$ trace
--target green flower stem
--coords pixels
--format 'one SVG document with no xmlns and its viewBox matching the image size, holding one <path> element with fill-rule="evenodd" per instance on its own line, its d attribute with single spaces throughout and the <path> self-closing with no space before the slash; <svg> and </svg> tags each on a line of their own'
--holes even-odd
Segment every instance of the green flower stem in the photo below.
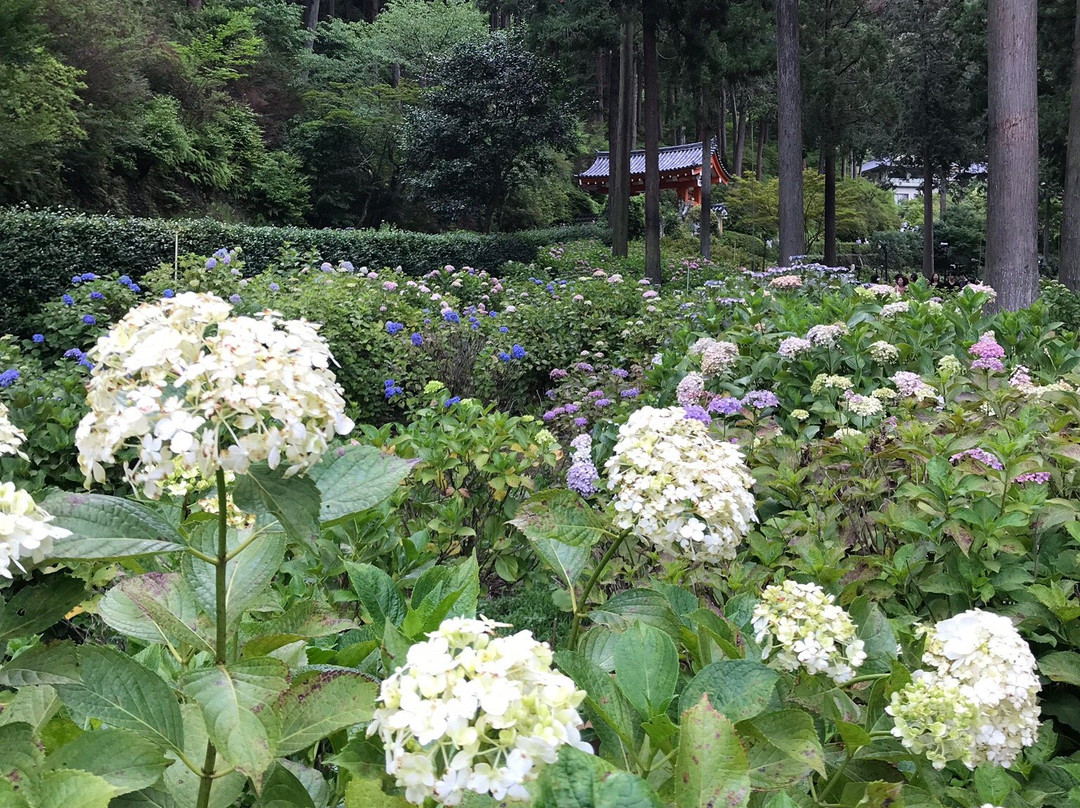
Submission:
<svg viewBox="0 0 1080 808">
<path fill-rule="evenodd" d="M 211 561 L 215 566 L 215 620 L 216 624 L 215 655 L 215 664 L 221 666 L 227 664 L 227 566 L 229 555 L 227 542 L 228 516 L 228 504 L 225 474 L 224 469 L 218 468 L 216 472 L 216 480 L 218 499 L 218 539 L 217 556 Z M 196 808 L 208 808 L 211 789 L 215 775 L 217 753 L 213 743 L 208 740 L 201 773 Z"/>
<path fill-rule="evenodd" d="M 853 678 L 844 683 L 845 686 L 870 681 L 876 681 L 891 676 L 891 673 L 881 673 L 879 674 L 864 674 Z"/>
<path fill-rule="evenodd" d="M 852 753 L 847 753 L 843 762 L 833 773 L 826 782 L 817 796 L 817 800 L 820 804 L 828 795 L 850 763 L 854 756 Z"/>
<path fill-rule="evenodd" d="M 587 607 L 588 599 L 600 576 L 614 555 L 627 534 L 622 532 L 612 543 L 598 563 L 584 588 L 579 602 L 581 609 L 575 609 L 569 636 L 569 646 L 571 650 L 575 647 L 580 631 L 580 624 L 583 613 L 583 609 Z"/>
</svg>

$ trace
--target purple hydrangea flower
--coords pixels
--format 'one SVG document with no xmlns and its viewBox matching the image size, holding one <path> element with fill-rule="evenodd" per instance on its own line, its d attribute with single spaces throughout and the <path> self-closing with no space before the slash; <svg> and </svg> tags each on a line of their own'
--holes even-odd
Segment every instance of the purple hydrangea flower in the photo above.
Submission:
<svg viewBox="0 0 1080 808">
<path fill-rule="evenodd" d="M 1048 483 L 1051 477 L 1050 472 L 1032 472 L 1019 475 L 1013 481 L 1018 484 L 1033 483 L 1042 485 Z"/>
<path fill-rule="evenodd" d="M 205 265 L 206 269 L 210 270 L 214 269 L 217 265 L 217 258 L 212 257 L 207 260 Z"/>
<path fill-rule="evenodd" d="M 633 388 L 628 388 L 620 392 L 620 396 L 624 399 L 634 399 L 640 395 L 640 390 L 635 387 L 631 387 Z"/>
<path fill-rule="evenodd" d="M 575 426 L 580 427 L 584 427 L 588 425 L 588 419 L 584 417 L 575 418 L 573 422 Z"/>
<path fill-rule="evenodd" d="M 605 398 L 601 398 L 594 401 L 594 406 L 601 409 L 610 406 L 613 402 L 609 399 Z"/>
<path fill-rule="evenodd" d="M 242 302 L 242 297 L 238 294 L 234 293 L 228 298 L 229 302 L 234 304 L 238 304 Z"/>
<path fill-rule="evenodd" d="M 755 390 L 747 393 L 742 400 L 743 406 L 759 409 L 764 409 L 770 407 L 775 407 L 779 405 L 779 401 L 776 395 L 770 391 L 760 390 Z"/>
<path fill-rule="evenodd" d="M 685 415 L 684 417 L 689 420 L 696 420 L 707 426 L 711 423 L 711 417 L 704 408 L 695 404 L 684 407 Z"/>
<path fill-rule="evenodd" d="M 743 407 L 742 402 L 737 398 L 730 396 L 715 396 L 710 401 L 707 407 L 707 412 L 716 413 L 726 416 L 734 415 L 740 413 Z"/>
<path fill-rule="evenodd" d="M 275 282 L 271 282 L 268 287 L 271 292 L 276 292 L 280 290 L 280 285 Z"/>
<path fill-rule="evenodd" d="M 75 359 L 81 359 L 84 355 L 83 351 L 78 348 L 70 348 L 63 354 L 63 358 L 68 359 L 74 358 Z"/>
<path fill-rule="evenodd" d="M 1004 466 L 998 458 L 992 454 L 980 448 L 973 448 L 953 455 L 950 459 L 951 463 L 957 464 L 966 458 L 970 458 L 990 468 L 997 470 L 1003 470 Z"/>
<path fill-rule="evenodd" d="M 619 378 L 624 379 L 629 376 L 629 372 L 624 369 L 620 368 L 616 368 L 611 371 L 611 374 Z"/>
</svg>

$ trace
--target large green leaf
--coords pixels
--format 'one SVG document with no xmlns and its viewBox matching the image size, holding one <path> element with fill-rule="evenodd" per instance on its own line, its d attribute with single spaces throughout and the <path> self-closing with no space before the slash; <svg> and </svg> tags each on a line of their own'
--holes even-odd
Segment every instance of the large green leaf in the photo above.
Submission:
<svg viewBox="0 0 1080 808">
<path fill-rule="evenodd" d="M 179 803 L 168 792 L 153 788 L 149 788 L 118 796 L 110 804 L 110 808 L 181 808 Z"/>
<path fill-rule="evenodd" d="M 697 704 L 703 694 L 707 694 L 713 707 L 734 722 L 744 721 L 765 711 L 774 699 L 778 673 L 758 662 L 749 660 L 721 660 L 702 669 L 685 687 L 680 698 L 680 711 L 684 712 Z"/>
<path fill-rule="evenodd" d="M 479 571 L 475 557 L 470 557 L 455 565 L 436 566 L 424 572 L 414 586 L 409 610 L 401 626 L 402 632 L 408 637 L 416 637 L 436 629 L 441 621 L 449 617 L 472 617 L 476 615 L 479 593 Z"/>
<path fill-rule="evenodd" d="M 79 653 L 81 684 L 58 684 L 56 688 L 75 721 L 85 727 L 94 719 L 112 727 L 130 730 L 156 743 L 183 749 L 183 727 L 176 695 L 172 688 L 156 674 L 122 652 L 105 646 L 80 646 Z"/>
<path fill-rule="evenodd" d="M 277 573 L 283 560 L 287 543 L 285 535 L 278 530 L 268 530 L 226 564 L 226 605 L 227 621 L 230 628 L 236 625 L 244 611 L 265 593 L 266 589 Z M 200 606 L 209 615 L 215 615 L 216 592 L 215 567 L 187 554 L 182 559 L 183 574 Z M 192 537 L 192 545 L 206 554 L 217 556 L 217 540 L 216 525 L 209 525 L 207 529 L 195 532 Z M 228 541 L 230 549 L 237 547 L 242 539 L 230 530 Z"/>
<path fill-rule="evenodd" d="M 1069 651 L 1059 651 L 1047 654 L 1038 660 L 1038 665 L 1041 673 L 1052 681 L 1065 683 L 1080 687 L 1080 653 Z"/>
<path fill-rule="evenodd" d="M 235 771 L 229 771 L 231 765 L 219 754 L 214 765 L 215 777 L 210 795 L 210 808 L 234 808 L 246 784 L 246 777 Z M 187 808 L 196 804 L 201 779 L 177 758 L 164 774 L 163 781 L 168 796 L 174 800 L 176 808 Z M 181 709 L 184 732 L 184 753 L 187 759 L 201 765 L 204 760 L 208 738 L 205 724 L 200 710 L 195 704 L 184 704 Z M 171 752 L 166 754 L 171 758 L 176 758 Z M 160 808 L 173 808 L 167 804 Z"/>
<path fill-rule="evenodd" d="M 118 729 L 101 729 L 86 732 L 49 755 L 44 770 L 65 769 L 83 770 L 99 776 L 115 788 L 117 794 L 126 793 L 150 787 L 156 783 L 169 763 L 158 745 L 130 731 Z"/>
<path fill-rule="evenodd" d="M 592 610 L 588 616 L 594 622 L 621 631 L 628 629 L 634 622 L 642 622 L 660 629 L 677 641 L 681 639 L 682 624 L 672 609 L 668 599 L 661 593 L 647 588 L 621 591 L 601 606 Z"/>
<path fill-rule="evenodd" d="M 662 804 L 653 789 L 644 781 L 629 772 L 613 770 L 610 765 L 596 757 L 569 746 L 560 747 L 558 760 L 545 768 L 533 789 L 535 796 L 532 808 L 661 808 Z"/>
<path fill-rule="evenodd" d="M 663 712 L 674 694 L 679 672 L 678 652 L 672 639 L 666 634 L 658 629 L 643 623 L 636 623 L 618 638 L 614 648 L 614 658 L 617 686 L 643 718 Z"/>
<path fill-rule="evenodd" d="M 789 757 L 798 761 L 804 766 L 806 771 L 812 770 L 824 775 L 826 772 L 823 751 L 814 722 L 814 718 L 809 713 L 796 709 L 786 709 L 779 711 L 762 714 L 739 724 L 738 729 L 742 737 L 768 743 L 780 750 Z"/>
<path fill-rule="evenodd" d="M 712 808 L 716 806 L 735 808 L 747 805 L 750 793 L 750 777 L 747 756 L 730 720 L 712 707 L 706 694 L 698 703 L 683 714 L 680 725 L 680 740 L 674 773 L 675 804 L 680 808 Z"/>
<path fill-rule="evenodd" d="M 603 512 L 597 510 L 572 491 L 561 489 L 551 489 L 534 495 L 516 511 L 515 519 L 509 521 L 533 542 L 552 539 L 563 544 L 580 547 L 591 547 L 602 541 L 614 541 L 620 534 Z"/>
<path fill-rule="evenodd" d="M 264 463 L 252 465 L 246 474 L 237 476 L 236 484 L 232 494 L 236 506 L 248 513 L 269 513 L 276 517 L 288 535 L 296 540 L 310 544 L 319 535 L 320 492 L 314 481 L 306 476 L 285 477 L 283 468 L 272 470 Z"/>
<path fill-rule="evenodd" d="M 52 686 L 46 685 L 21 687 L 0 713 L 0 726 L 15 723 L 26 723 L 32 725 L 35 736 L 39 736 L 48 722 L 60 709 L 61 703 L 56 691 Z"/>
<path fill-rule="evenodd" d="M 0 601 L 0 641 L 29 636 L 40 633 L 60 620 L 74 607 L 87 596 L 85 584 L 79 580 L 57 572 L 21 589 L 5 601 Z"/>
<path fill-rule="evenodd" d="M 578 653 L 570 651 L 560 651 L 555 653 L 555 662 L 559 670 L 571 678 L 580 689 L 586 692 L 583 709 L 601 741 L 601 754 L 621 766 L 630 766 L 636 754 L 638 740 L 641 736 L 640 722 L 630 704 L 616 686 L 615 681 L 590 660 Z"/>
<path fill-rule="evenodd" d="M 276 765 L 267 776 L 257 804 L 258 808 L 315 808 L 315 804 L 300 780 L 282 765 Z"/>
<path fill-rule="evenodd" d="M 156 511 L 145 505 L 132 500 L 96 494 L 76 494 L 59 492 L 51 495 L 42 503 L 42 508 L 54 516 L 54 523 L 71 531 L 72 536 L 54 542 L 49 557 L 55 559 L 116 559 L 181 551 L 184 546 L 182 537 L 174 527 Z"/>
<path fill-rule="evenodd" d="M 400 626 L 406 615 L 407 611 L 405 600 L 393 579 L 385 572 L 370 564 L 358 564 L 347 560 L 344 566 L 372 625 L 381 628 L 389 620 L 394 626 Z"/>
<path fill-rule="evenodd" d="M 85 771 L 61 769 L 44 773 L 32 783 L 34 798 L 31 802 L 38 808 L 106 808 L 119 791 L 103 778 Z"/>
<path fill-rule="evenodd" d="M 350 446 L 328 455 L 310 474 L 321 495 L 320 519 L 324 525 L 345 520 L 358 513 L 374 507 L 390 496 L 410 472 L 412 466 L 408 461 L 384 453 L 372 446 Z"/>
<path fill-rule="evenodd" d="M 567 589 L 572 589 L 583 574 L 591 554 L 590 548 L 584 545 L 576 546 L 564 543 L 552 538 L 530 537 L 530 541 L 537 554 L 560 579 Z"/>
<path fill-rule="evenodd" d="M 34 735 L 34 728 L 28 723 L 14 722 L 0 726 L 0 780 L 4 780 L 14 769 L 28 776 L 39 770 L 43 756 Z"/>
<path fill-rule="evenodd" d="M 203 635 L 207 625 L 200 626 L 200 616 L 195 599 L 182 574 L 152 572 L 123 579 L 109 590 L 99 605 L 99 613 L 105 623 L 125 636 L 173 647 L 188 645 L 195 649 L 214 653 L 213 643 Z"/>
<path fill-rule="evenodd" d="M 396 796 L 388 795 L 383 792 L 380 779 L 374 778 L 357 778 L 351 778 L 346 789 L 345 800 L 345 808 L 409 808 L 412 804 L 405 800 L 404 795 Z"/>
<path fill-rule="evenodd" d="M 182 678 L 182 690 L 196 702 L 202 711 L 210 737 L 221 755 L 241 773 L 259 782 L 276 757 L 278 740 L 280 736 L 280 721 L 274 708 L 287 685 L 288 667 L 280 660 L 264 657 L 187 672 Z"/>
<path fill-rule="evenodd" d="M 891 669 L 892 663 L 897 657 L 897 638 L 888 619 L 877 604 L 863 596 L 856 599 L 850 606 L 849 611 L 858 626 L 858 637 L 864 641 L 864 649 L 867 656 L 859 672 L 866 673 L 888 673 Z"/>
<path fill-rule="evenodd" d="M 32 647 L 0 667 L 0 686 L 19 688 L 36 685 L 65 684 L 77 684 L 81 682 L 81 674 L 76 646 L 69 641 Z"/>
<path fill-rule="evenodd" d="M 278 711 L 281 719 L 281 729 L 278 751 L 282 756 L 305 750 L 331 733 L 341 729 L 367 723 L 373 715 L 378 685 L 357 672 L 345 670 L 332 670 L 307 674 L 295 680 L 281 698 Z"/>
</svg>

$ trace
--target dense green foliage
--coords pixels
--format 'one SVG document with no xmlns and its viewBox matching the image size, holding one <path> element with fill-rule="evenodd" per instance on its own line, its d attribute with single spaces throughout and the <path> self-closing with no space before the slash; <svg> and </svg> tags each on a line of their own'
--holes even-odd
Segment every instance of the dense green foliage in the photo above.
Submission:
<svg viewBox="0 0 1080 808">
<path fill-rule="evenodd" d="M 335 263 L 345 260 L 374 269 L 399 266 L 413 268 L 449 265 L 495 270 L 508 261 L 531 262 L 541 245 L 584 237 L 602 237 L 603 230 L 595 226 L 578 226 L 485 236 L 467 232 L 428 234 L 388 229 L 378 231 L 289 228 L 226 224 L 209 219 L 195 220 L 125 219 L 106 216 L 10 209 L 0 210 L 0 283 L 5 287 L 5 309 L 0 314 L 0 322 L 6 330 L 21 329 L 20 320 L 47 300 L 57 298 L 75 274 L 114 272 L 137 278 L 162 264 L 173 266 L 175 251 L 209 255 L 223 245 L 241 248 L 250 272 L 257 273 L 282 262 L 286 251 Z"/>
</svg>

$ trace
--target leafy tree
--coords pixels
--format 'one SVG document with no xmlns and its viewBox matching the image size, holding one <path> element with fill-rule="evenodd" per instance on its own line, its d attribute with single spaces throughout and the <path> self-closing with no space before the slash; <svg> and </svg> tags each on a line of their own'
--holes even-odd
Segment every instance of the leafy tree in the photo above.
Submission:
<svg viewBox="0 0 1080 808">
<path fill-rule="evenodd" d="M 487 19 L 471 0 L 390 0 L 371 26 L 370 38 L 371 54 L 385 69 L 395 65 L 402 76 L 417 80 L 433 75 L 439 61 L 458 44 L 466 40 L 482 38 L 487 33 Z"/>
<path fill-rule="evenodd" d="M 405 150 L 412 193 L 448 220 L 472 223 L 487 233 L 515 189 L 538 175 L 550 164 L 548 150 L 569 148 L 573 143 L 573 126 L 569 108 L 554 96 L 555 76 L 552 65 L 526 50 L 518 40 L 498 32 L 485 41 L 463 43 L 438 65 L 440 85 L 425 92 L 425 104 L 408 110 L 405 134 Z"/>
</svg>

